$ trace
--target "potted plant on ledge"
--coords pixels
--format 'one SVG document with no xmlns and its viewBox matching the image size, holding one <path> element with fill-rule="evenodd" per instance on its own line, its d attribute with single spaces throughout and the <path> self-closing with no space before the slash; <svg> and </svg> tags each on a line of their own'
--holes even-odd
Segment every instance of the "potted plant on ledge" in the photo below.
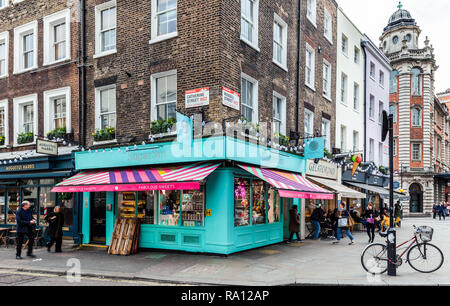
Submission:
<svg viewBox="0 0 450 306">
<path fill-rule="evenodd" d="M 24 133 L 20 133 L 17 138 L 17 143 L 19 144 L 23 144 L 32 143 L 34 140 L 34 133 L 32 132 L 22 132 Z"/>
<path fill-rule="evenodd" d="M 48 135 L 46 135 L 49 140 L 55 140 L 59 138 L 63 139 L 65 137 L 66 133 L 66 127 L 62 127 L 64 128 L 58 128 L 51 131 L 46 134 Z"/>
<path fill-rule="evenodd" d="M 0 137 L 0 146 L 6 145 L 5 144 L 5 137 L 6 136 L 2 135 Z"/>
<path fill-rule="evenodd" d="M 115 128 L 109 127 L 107 126 L 103 129 L 96 129 L 94 133 L 92 133 L 92 136 L 94 136 L 94 141 L 98 142 L 105 141 L 113 140 L 116 138 L 115 133 Z"/>
<path fill-rule="evenodd" d="M 151 126 L 150 127 L 151 133 L 154 137 L 158 137 L 161 138 L 167 136 L 171 136 L 175 134 L 177 132 L 175 131 L 176 119 L 174 118 L 169 118 L 167 119 L 159 119 L 155 121 L 151 122 Z"/>
</svg>

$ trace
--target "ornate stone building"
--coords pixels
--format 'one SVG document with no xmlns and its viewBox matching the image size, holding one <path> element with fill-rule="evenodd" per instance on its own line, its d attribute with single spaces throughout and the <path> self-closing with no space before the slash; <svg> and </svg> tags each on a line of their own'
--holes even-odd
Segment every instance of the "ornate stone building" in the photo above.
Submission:
<svg viewBox="0 0 450 306">
<path fill-rule="evenodd" d="M 402 184 L 401 188 L 408 195 L 411 201 L 403 203 L 404 215 L 412 215 L 429 214 L 435 201 L 434 183 L 435 153 L 433 146 L 435 136 L 434 131 L 435 96 L 434 91 L 434 75 L 437 68 L 433 47 L 427 37 L 424 42 L 424 47 L 419 47 L 419 41 L 421 30 L 409 12 L 399 4 L 398 10 L 392 15 L 381 37 L 381 48 L 389 59 L 393 68 L 390 80 L 390 109 L 394 116 L 394 166 L 395 180 Z"/>
</svg>

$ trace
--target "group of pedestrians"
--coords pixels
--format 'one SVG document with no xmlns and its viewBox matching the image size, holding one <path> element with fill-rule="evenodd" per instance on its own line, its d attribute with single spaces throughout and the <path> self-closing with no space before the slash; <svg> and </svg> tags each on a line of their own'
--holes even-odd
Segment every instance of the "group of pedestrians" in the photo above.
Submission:
<svg viewBox="0 0 450 306">
<path fill-rule="evenodd" d="M 433 211 L 432 209 L 433 215 L 433 219 L 436 219 L 436 215 L 440 216 L 439 217 L 439 220 L 442 220 L 443 218 L 444 222 L 447 215 L 448 217 L 448 202 L 441 202 L 438 204 L 433 205 Z"/>
<path fill-rule="evenodd" d="M 391 217 L 387 207 L 378 212 L 374 207 L 373 203 L 369 202 L 367 206 L 363 211 L 361 215 L 355 210 L 351 209 L 350 211 L 347 210 L 345 203 L 340 203 L 338 209 L 326 211 L 320 204 L 313 210 L 310 219 L 315 229 L 314 233 L 313 240 L 318 240 L 320 236 L 322 228 L 328 229 L 328 231 L 334 233 L 327 238 L 336 239 L 336 241 L 332 244 L 340 244 L 343 231 L 350 240 L 349 245 L 354 244 L 354 238 L 350 229 L 352 229 L 355 222 L 360 223 L 366 227 L 367 234 L 369 238 L 368 243 L 373 243 L 375 239 L 375 231 L 381 231 L 383 228 L 383 224 Z M 292 241 L 295 232 L 299 241 L 300 239 L 298 233 L 300 226 L 300 219 L 297 211 L 297 207 L 293 207 L 291 210 L 290 227 L 289 227 L 291 234 L 288 242 Z M 394 216 L 396 218 L 401 217 L 401 206 L 399 202 L 395 203 Z"/>
<path fill-rule="evenodd" d="M 27 256 L 33 258 L 37 257 L 33 253 L 33 248 L 36 230 L 36 220 L 34 219 L 31 204 L 29 201 L 23 201 L 21 207 L 16 211 L 17 233 L 16 259 L 20 260 L 25 236 L 28 238 L 28 245 Z M 49 225 L 48 230 L 48 234 L 51 240 L 47 245 L 48 252 L 50 252 L 52 247 L 56 242 L 55 252 L 62 252 L 62 243 L 63 233 L 62 229 L 64 222 L 64 216 L 59 206 L 56 206 L 53 212 L 49 213 L 45 218 Z"/>
</svg>

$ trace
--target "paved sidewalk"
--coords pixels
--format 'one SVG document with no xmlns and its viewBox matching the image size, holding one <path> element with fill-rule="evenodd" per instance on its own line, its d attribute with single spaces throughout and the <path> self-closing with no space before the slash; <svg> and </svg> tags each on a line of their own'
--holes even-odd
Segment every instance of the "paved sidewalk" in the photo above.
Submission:
<svg viewBox="0 0 450 306">
<path fill-rule="evenodd" d="M 48 253 L 44 247 L 36 250 L 37 259 L 16 260 L 14 250 L 0 247 L 0 273 L 2 269 L 65 274 L 69 268 L 66 264 L 70 258 L 80 259 L 83 276 L 100 276 L 127 279 L 175 282 L 191 284 L 240 285 L 260 286 L 265 285 L 301 285 L 316 284 L 341 285 L 450 285 L 450 265 L 447 260 L 450 253 L 449 237 L 450 233 L 450 220 L 445 221 L 412 218 L 404 220 L 401 228 L 398 233 L 398 241 L 404 241 L 412 235 L 412 224 L 432 226 L 435 230 L 433 243 L 440 247 L 445 257 L 444 265 L 440 270 L 432 274 L 423 274 L 416 272 L 406 264 L 399 268 L 397 277 L 380 276 L 375 278 L 365 272 L 360 264 L 360 255 L 367 243 L 368 238 L 365 232 L 355 234 L 356 244 L 349 247 L 347 237 L 338 245 L 333 245 L 331 241 L 307 241 L 303 243 L 281 244 L 236 254 L 227 257 L 197 254 L 179 253 L 159 251 L 143 251 L 136 255 L 126 257 L 108 255 L 105 249 L 90 248 L 77 250 L 67 246 L 61 254 Z M 376 240 L 381 243 L 383 239 L 378 236 Z"/>
</svg>

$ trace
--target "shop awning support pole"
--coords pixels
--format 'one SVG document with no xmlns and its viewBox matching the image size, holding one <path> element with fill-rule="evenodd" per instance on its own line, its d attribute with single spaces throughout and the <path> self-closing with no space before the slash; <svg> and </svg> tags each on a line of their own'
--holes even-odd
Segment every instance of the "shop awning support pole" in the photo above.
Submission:
<svg viewBox="0 0 450 306">
<path fill-rule="evenodd" d="M 389 132 L 389 158 L 390 180 L 389 196 L 390 214 L 390 224 L 388 232 L 388 276 L 396 276 L 396 261 L 397 263 L 396 254 L 396 233 L 394 225 L 393 206 L 394 208 L 394 174 L 393 169 L 394 169 L 393 146 L 393 116 L 391 113 L 388 118 Z"/>
</svg>

